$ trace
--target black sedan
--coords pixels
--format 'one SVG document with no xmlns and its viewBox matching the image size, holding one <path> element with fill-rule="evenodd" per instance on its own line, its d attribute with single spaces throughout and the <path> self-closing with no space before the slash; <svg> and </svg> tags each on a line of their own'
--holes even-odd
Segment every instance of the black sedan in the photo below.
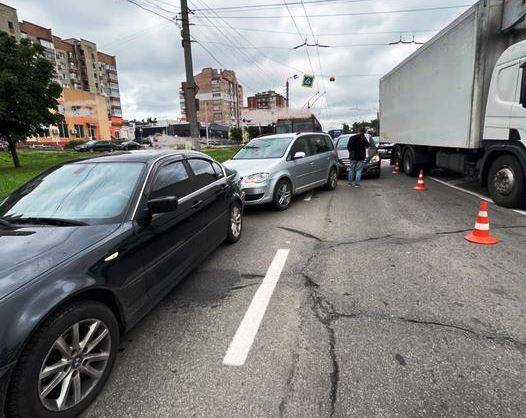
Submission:
<svg viewBox="0 0 526 418">
<path fill-rule="evenodd" d="M 367 156 L 363 170 L 363 176 L 366 177 L 379 178 L 381 174 L 381 160 L 376 145 L 372 142 L 370 147 L 367 151 Z M 349 139 L 352 135 L 341 135 L 337 140 L 335 145 L 338 153 L 338 160 L 339 177 L 347 176 L 350 164 L 349 155 L 347 148 L 347 146 Z"/>
<path fill-rule="evenodd" d="M 119 144 L 118 145 L 118 149 L 121 150 L 137 150 L 142 149 L 142 145 L 137 142 L 133 141 L 126 141 Z"/>
<path fill-rule="evenodd" d="M 79 145 L 74 148 L 76 151 L 83 152 L 102 152 L 113 151 L 119 149 L 119 145 L 113 142 L 104 140 L 91 140 L 83 144 Z"/>
<path fill-rule="evenodd" d="M 224 241 L 235 243 L 241 236 L 243 203 L 238 176 L 202 153 L 169 151 L 141 151 L 133 153 L 118 153 L 64 164 L 51 169 L 17 189 L 0 204 L 0 345 L 0 415 L 23 417 L 75 417 L 92 402 L 107 380 L 118 349 L 120 336 L 132 327 L 180 281 Z"/>
</svg>

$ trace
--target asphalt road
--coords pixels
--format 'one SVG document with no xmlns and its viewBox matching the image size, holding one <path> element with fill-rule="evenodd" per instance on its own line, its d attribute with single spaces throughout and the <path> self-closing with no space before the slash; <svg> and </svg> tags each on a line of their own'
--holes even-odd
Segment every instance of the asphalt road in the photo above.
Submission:
<svg viewBox="0 0 526 418">
<path fill-rule="evenodd" d="M 243 417 L 281 416 L 294 417 L 491 416 L 526 417 L 526 267 L 526 215 L 490 204 L 489 211 L 493 234 L 502 241 L 492 248 L 468 243 L 462 238 L 473 226 L 481 199 L 428 178 L 428 192 L 412 191 L 416 180 L 402 175 L 394 176 L 386 166 L 380 180 L 365 180 L 361 189 L 350 188 L 343 180 L 335 192 L 316 191 L 311 195 L 298 196 L 289 211 L 279 213 L 264 209 L 251 209 L 246 212 L 244 236 L 236 246 L 222 246 L 196 271 L 185 280 L 124 339 L 109 383 L 85 416 L 94 417 L 154 416 Z M 279 249 L 290 250 L 259 327 L 253 321 L 248 324 L 258 330 L 252 345 L 246 336 L 238 341 L 251 349 L 242 367 L 222 364 L 247 310 L 263 306 L 268 283 L 275 275 L 265 276 Z"/>
</svg>

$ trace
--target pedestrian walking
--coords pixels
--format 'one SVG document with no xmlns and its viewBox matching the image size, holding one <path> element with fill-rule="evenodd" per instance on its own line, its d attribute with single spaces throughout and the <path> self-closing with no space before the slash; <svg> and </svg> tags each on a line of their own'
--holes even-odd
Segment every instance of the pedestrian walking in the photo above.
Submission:
<svg viewBox="0 0 526 418">
<path fill-rule="evenodd" d="M 356 187 L 360 187 L 362 172 L 366 158 L 366 149 L 370 146 L 366 136 L 365 135 L 365 128 L 359 128 L 357 134 L 350 137 L 347 146 L 349 153 L 350 166 L 348 175 L 349 185 Z"/>
</svg>

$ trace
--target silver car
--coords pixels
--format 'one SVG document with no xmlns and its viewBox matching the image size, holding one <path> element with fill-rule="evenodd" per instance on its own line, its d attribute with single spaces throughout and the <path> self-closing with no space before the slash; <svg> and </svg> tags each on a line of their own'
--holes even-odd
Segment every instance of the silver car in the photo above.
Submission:
<svg viewBox="0 0 526 418">
<path fill-rule="evenodd" d="M 254 205 L 270 203 L 278 210 L 284 210 L 289 207 L 293 195 L 319 187 L 324 185 L 329 191 L 335 189 L 337 185 L 338 169 L 338 156 L 331 139 L 329 135 L 320 133 L 299 133 L 295 134 L 281 134 L 261 137 L 254 139 L 241 149 L 232 159 L 225 162 L 225 166 L 237 171 L 241 179 L 241 187 L 245 194 L 245 205 Z"/>
</svg>

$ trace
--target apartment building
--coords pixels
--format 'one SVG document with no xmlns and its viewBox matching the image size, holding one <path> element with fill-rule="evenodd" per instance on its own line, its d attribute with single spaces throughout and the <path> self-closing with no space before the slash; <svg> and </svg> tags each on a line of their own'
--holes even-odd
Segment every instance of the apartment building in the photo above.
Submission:
<svg viewBox="0 0 526 418">
<path fill-rule="evenodd" d="M 17 13 L 17 10 L 14 8 L 0 3 L 0 31 L 5 32 L 9 34 L 17 39 L 17 41 L 20 40 L 20 31 Z"/>
<path fill-rule="evenodd" d="M 280 94 L 273 90 L 269 90 L 269 91 L 257 93 L 253 96 L 247 97 L 248 107 L 249 110 L 262 109 L 271 109 L 282 108 L 286 107 L 286 99 Z"/>
<path fill-rule="evenodd" d="M 223 69 L 204 68 L 201 72 L 194 77 L 197 88 L 197 92 L 196 97 L 199 101 L 199 109 L 197 113 L 198 121 L 206 125 L 214 123 L 226 126 L 239 126 L 243 104 L 243 89 L 237 80 L 235 72 L 231 70 Z M 186 119 L 186 109 L 184 93 L 185 82 L 181 87 L 180 99 L 182 116 Z"/>
<path fill-rule="evenodd" d="M 109 117 L 122 117 L 117 69 L 115 57 L 98 51 L 95 43 L 82 39 L 63 39 L 53 34 L 52 29 L 43 27 L 33 23 L 25 21 L 19 22 L 16 9 L 0 3 L 0 30 L 13 35 L 18 39 L 26 38 L 42 46 L 44 50 L 44 54 L 55 66 L 56 74 L 55 81 L 65 89 L 81 90 L 106 97 L 108 112 Z"/>
</svg>

